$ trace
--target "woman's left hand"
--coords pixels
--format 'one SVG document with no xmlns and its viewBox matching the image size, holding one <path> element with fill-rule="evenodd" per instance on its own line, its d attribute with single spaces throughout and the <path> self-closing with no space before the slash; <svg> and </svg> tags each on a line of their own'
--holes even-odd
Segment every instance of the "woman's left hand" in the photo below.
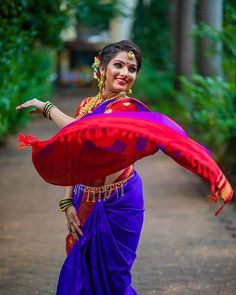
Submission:
<svg viewBox="0 0 236 295">
<path fill-rule="evenodd" d="M 44 108 L 45 104 L 46 103 L 35 98 L 32 99 L 27 101 L 20 105 L 16 107 L 16 110 L 20 110 L 31 107 L 35 107 L 36 109 L 37 110 L 33 110 L 28 113 L 32 114 L 42 112 Z"/>
<path fill-rule="evenodd" d="M 69 206 L 65 211 L 66 216 L 67 220 L 67 223 L 68 229 L 72 235 L 73 235 L 74 239 L 79 240 L 79 236 L 83 236 L 83 234 L 80 227 L 81 226 L 81 222 L 80 221 L 75 207 L 73 206 Z"/>
</svg>

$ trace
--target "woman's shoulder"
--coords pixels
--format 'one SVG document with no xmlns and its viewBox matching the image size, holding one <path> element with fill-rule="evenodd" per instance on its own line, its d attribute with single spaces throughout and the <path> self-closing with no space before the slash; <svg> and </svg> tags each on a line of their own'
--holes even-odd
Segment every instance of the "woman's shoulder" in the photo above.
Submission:
<svg viewBox="0 0 236 295">
<path fill-rule="evenodd" d="M 81 114 L 80 113 L 81 108 L 85 107 L 87 104 L 92 98 L 93 97 L 87 97 L 85 98 L 81 101 L 77 107 L 75 114 L 75 117 L 77 117 Z"/>
</svg>

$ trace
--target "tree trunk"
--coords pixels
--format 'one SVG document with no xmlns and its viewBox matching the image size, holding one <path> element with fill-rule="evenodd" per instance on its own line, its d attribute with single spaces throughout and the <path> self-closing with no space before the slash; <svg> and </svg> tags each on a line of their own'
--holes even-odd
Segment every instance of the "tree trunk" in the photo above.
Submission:
<svg viewBox="0 0 236 295">
<path fill-rule="evenodd" d="M 193 31 L 194 25 L 194 15 L 195 9 L 194 0 L 178 0 L 175 5 L 177 5 L 175 9 L 176 13 L 176 31 L 177 29 L 176 38 L 176 47 L 175 45 L 176 51 L 175 57 L 176 71 L 176 75 L 184 75 L 190 78 L 192 74 L 193 68 L 193 39 L 191 35 Z"/>
<path fill-rule="evenodd" d="M 220 41 L 215 44 L 208 38 L 201 38 L 199 46 L 199 73 L 204 76 L 222 76 L 221 54 L 222 56 L 222 45 Z M 199 22 L 202 22 L 219 31 L 221 31 L 222 27 L 222 15 L 223 9 L 222 5 L 223 5 L 222 0 L 199 0 Z"/>
</svg>

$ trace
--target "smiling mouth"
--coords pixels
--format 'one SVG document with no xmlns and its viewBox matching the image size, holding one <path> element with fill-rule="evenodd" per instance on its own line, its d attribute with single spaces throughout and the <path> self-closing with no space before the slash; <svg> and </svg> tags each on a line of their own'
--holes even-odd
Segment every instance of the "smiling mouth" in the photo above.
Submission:
<svg viewBox="0 0 236 295">
<path fill-rule="evenodd" d="M 117 82 L 121 85 L 124 85 L 128 83 L 128 81 L 126 80 L 117 78 L 117 80 L 116 78 Z"/>
</svg>

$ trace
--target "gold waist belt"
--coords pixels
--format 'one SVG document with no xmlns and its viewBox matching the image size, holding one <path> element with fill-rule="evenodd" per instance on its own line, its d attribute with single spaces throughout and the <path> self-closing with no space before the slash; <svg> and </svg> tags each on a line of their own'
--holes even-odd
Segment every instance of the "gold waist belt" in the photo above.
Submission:
<svg viewBox="0 0 236 295">
<path fill-rule="evenodd" d="M 76 186 L 76 191 L 74 192 L 77 192 L 77 188 L 85 193 L 87 193 L 87 202 L 96 202 L 96 201 L 100 202 L 106 200 L 110 197 L 111 193 L 116 191 L 116 194 L 117 198 L 121 196 L 124 196 L 124 186 L 127 184 L 128 180 L 132 178 L 134 174 L 132 174 L 132 175 L 125 179 L 114 183 L 102 186 L 96 187 L 88 186 L 81 184 L 80 184 Z"/>
</svg>

